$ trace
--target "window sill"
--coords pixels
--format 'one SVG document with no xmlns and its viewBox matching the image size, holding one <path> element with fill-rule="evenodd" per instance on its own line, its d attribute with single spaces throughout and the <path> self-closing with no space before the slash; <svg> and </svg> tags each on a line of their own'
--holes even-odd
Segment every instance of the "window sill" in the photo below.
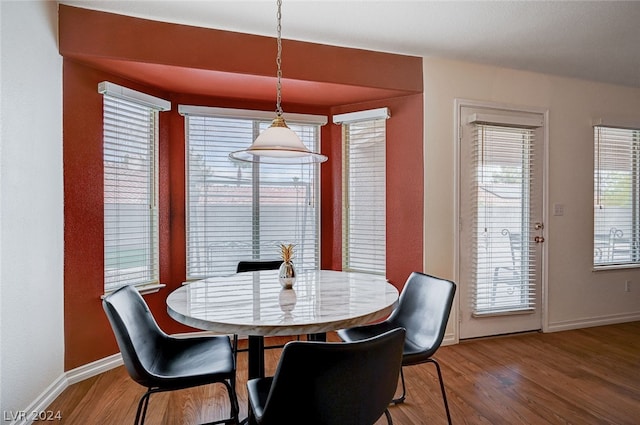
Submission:
<svg viewBox="0 0 640 425">
<path fill-rule="evenodd" d="M 640 268 L 640 264 L 618 264 L 614 265 L 593 266 L 592 271 L 593 272 L 612 271 L 617 270 L 621 270 L 636 269 Z"/>
<path fill-rule="evenodd" d="M 140 286 L 136 287 L 136 288 L 139 292 L 141 295 L 145 295 L 155 293 L 166 286 L 166 284 L 157 283 L 155 284 L 144 285 Z M 108 295 L 116 291 L 109 291 L 99 298 L 103 299 Z"/>
<path fill-rule="evenodd" d="M 166 284 L 154 284 L 152 285 L 142 286 L 137 288 L 141 295 L 145 295 L 158 292 L 162 288 L 166 287 Z"/>
</svg>

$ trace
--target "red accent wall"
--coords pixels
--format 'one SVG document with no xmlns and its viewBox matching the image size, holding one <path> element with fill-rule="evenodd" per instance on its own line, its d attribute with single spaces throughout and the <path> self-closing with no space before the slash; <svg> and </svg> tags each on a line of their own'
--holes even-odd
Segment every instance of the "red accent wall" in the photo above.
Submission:
<svg viewBox="0 0 640 425">
<path fill-rule="evenodd" d="M 63 67 L 63 142 L 65 251 L 64 257 L 65 369 L 68 370 L 118 352 L 101 304 L 101 297 L 104 293 L 103 204 L 103 172 L 102 95 L 98 93 L 98 83 L 106 80 L 157 96 L 167 98 L 167 93 L 93 69 L 65 60 Z M 163 283 L 170 279 L 171 264 L 169 231 L 170 225 L 169 156 L 161 155 L 159 159 L 159 179 L 160 187 L 159 212 L 160 234 L 160 278 Z M 160 119 L 159 151 L 166 152 L 170 143 L 169 124 L 166 119 Z M 164 299 L 161 295 L 151 295 L 147 299 L 155 311 L 161 310 Z"/>
<path fill-rule="evenodd" d="M 423 124 L 421 119 L 423 107 L 423 94 L 413 95 L 349 105 L 338 106 L 331 109 L 331 115 L 385 107 L 390 109 L 391 119 L 387 120 L 386 170 L 387 178 L 386 194 L 387 202 L 386 222 L 387 230 L 387 278 L 400 289 L 411 271 L 422 271 L 423 251 L 423 219 L 424 215 L 423 194 L 424 190 L 423 159 Z M 341 126 L 332 125 L 328 130 L 332 133 L 325 139 L 331 141 L 330 156 L 332 163 L 323 177 L 322 229 L 331 229 L 330 234 L 322 237 L 322 268 L 340 269 L 342 260 L 342 189 L 342 163 Z"/>
<path fill-rule="evenodd" d="M 159 81 L 157 72 L 145 74 L 140 67 L 127 65 L 145 63 L 146 69 L 157 63 L 172 66 L 178 76 L 193 66 L 193 51 L 182 48 L 187 42 L 196 42 L 201 37 L 221 43 L 221 47 L 244 53 L 221 59 L 201 58 L 197 66 L 219 71 L 224 62 L 224 71 L 241 69 L 248 77 L 273 73 L 273 65 L 264 66 L 264 61 L 243 60 L 262 49 L 269 38 L 156 22 L 86 10 L 60 5 L 60 50 L 64 57 L 63 80 L 63 144 L 65 212 L 64 292 L 65 371 L 117 353 L 118 349 L 101 306 L 103 290 L 103 224 L 102 97 L 97 91 L 98 83 L 106 80 L 172 101 L 172 111 L 160 113 L 160 278 L 167 288 L 145 298 L 162 328 L 171 333 L 188 330 L 167 316 L 165 297 L 185 280 L 185 232 L 184 119 L 177 112 L 178 103 L 186 104 L 268 110 L 274 109 L 274 94 L 246 93 L 244 97 L 233 95 L 215 96 L 210 86 L 198 93 L 196 86 L 177 92 L 170 73 Z M 416 58 L 292 41 L 287 48 L 287 60 L 288 72 L 305 83 L 295 86 L 302 91 L 292 98 L 306 100 L 284 104 L 285 111 L 328 115 L 330 123 L 322 129 L 321 149 L 330 159 L 321 166 L 321 267 L 327 269 L 341 269 L 341 129 L 331 123 L 331 114 L 388 106 L 393 117 L 387 123 L 387 277 L 400 289 L 411 270 L 422 270 L 423 242 L 423 130 L 422 65 Z M 171 42 L 159 48 L 152 42 L 158 31 L 171 33 Z M 335 97 L 325 90 L 327 79 L 336 91 Z M 313 94 L 323 90 L 322 96 Z"/>
</svg>

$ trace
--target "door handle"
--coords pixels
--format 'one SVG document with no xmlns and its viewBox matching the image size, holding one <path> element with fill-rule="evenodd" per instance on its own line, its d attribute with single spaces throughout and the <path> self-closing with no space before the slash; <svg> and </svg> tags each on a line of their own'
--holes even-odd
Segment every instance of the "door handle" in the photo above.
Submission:
<svg viewBox="0 0 640 425">
<path fill-rule="evenodd" d="M 534 239 L 535 243 L 543 243 L 545 240 L 546 239 L 542 236 L 536 236 Z"/>
</svg>

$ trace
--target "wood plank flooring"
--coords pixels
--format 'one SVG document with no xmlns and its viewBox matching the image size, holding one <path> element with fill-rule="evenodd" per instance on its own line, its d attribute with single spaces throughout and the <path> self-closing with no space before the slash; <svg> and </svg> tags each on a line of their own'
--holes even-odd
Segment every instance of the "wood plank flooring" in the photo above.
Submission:
<svg viewBox="0 0 640 425">
<path fill-rule="evenodd" d="M 640 425 L 640 321 L 622 324 L 545 334 L 533 333 L 466 341 L 456 345 L 441 347 L 436 356 L 442 367 L 453 423 L 474 425 L 551 424 L 567 424 L 584 425 L 597 424 Z M 62 423 L 70 425 L 113 424 L 133 424 L 137 402 L 145 390 L 130 379 L 122 366 L 69 387 L 47 409 L 61 412 Z M 223 385 L 210 385 L 199 388 L 152 395 L 146 425 L 193 425 L 227 417 L 229 412 L 228 399 Z M 432 424 L 447 424 L 434 366 L 424 364 L 405 368 L 408 396 L 405 403 L 390 408 L 395 425 Z M 242 417 L 246 416 L 246 352 L 239 355 L 238 392 Z M 267 374 L 273 374 L 281 350 L 267 350 L 266 355 Z M 386 424 L 383 417 L 377 424 Z M 329 340 L 337 340 L 333 334 Z"/>
</svg>

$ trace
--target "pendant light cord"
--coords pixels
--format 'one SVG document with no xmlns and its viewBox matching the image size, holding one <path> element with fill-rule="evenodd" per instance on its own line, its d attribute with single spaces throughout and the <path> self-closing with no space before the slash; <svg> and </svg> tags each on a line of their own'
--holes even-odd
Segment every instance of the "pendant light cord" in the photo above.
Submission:
<svg viewBox="0 0 640 425">
<path fill-rule="evenodd" d="M 282 116 L 283 112 L 281 104 L 281 84 L 282 72 L 281 68 L 282 64 L 282 50 L 281 29 L 281 25 L 282 13 L 281 15 L 282 0 L 277 0 L 277 56 L 276 60 L 277 68 L 277 93 L 276 112 L 277 116 Z"/>
<path fill-rule="evenodd" d="M 287 126 L 283 116 L 283 111 L 281 103 L 282 69 L 282 48 L 281 25 L 282 14 L 281 9 L 283 0 L 277 0 L 277 55 L 276 59 L 277 69 L 277 90 L 276 117 L 266 129 L 259 134 L 249 148 L 232 152 L 228 155 L 231 159 L 249 162 L 256 162 L 268 164 L 305 164 L 320 163 L 329 159 L 324 155 L 310 151 L 295 132 Z"/>
</svg>

